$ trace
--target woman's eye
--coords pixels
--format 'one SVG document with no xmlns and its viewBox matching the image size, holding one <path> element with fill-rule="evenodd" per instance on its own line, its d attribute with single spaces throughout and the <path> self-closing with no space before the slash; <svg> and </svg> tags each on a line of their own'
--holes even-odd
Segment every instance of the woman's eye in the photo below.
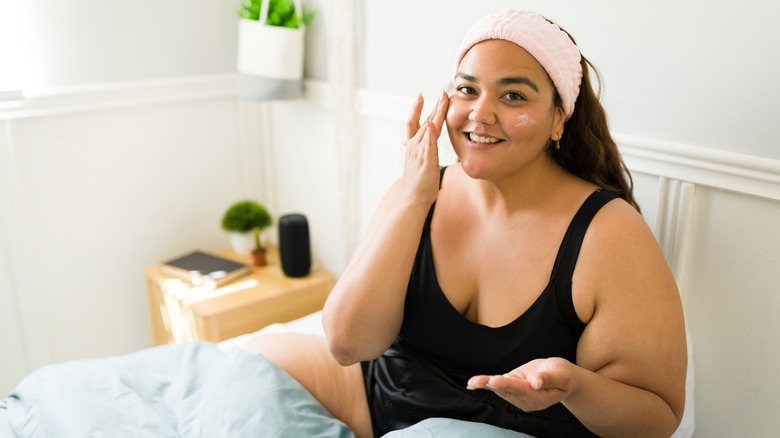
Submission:
<svg viewBox="0 0 780 438">
<path fill-rule="evenodd" d="M 471 95 L 476 94 L 476 90 L 474 88 L 464 85 L 462 85 L 457 87 L 458 92 L 462 93 L 463 94 Z"/>
<path fill-rule="evenodd" d="M 525 98 L 522 94 L 515 92 L 508 92 L 503 96 L 507 99 L 511 101 L 521 101 L 525 100 Z"/>
</svg>

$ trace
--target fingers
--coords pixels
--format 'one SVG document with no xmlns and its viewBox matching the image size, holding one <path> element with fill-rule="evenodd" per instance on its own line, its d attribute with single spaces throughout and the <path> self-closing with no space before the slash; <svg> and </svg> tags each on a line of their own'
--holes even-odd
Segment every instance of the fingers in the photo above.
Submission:
<svg viewBox="0 0 780 438">
<path fill-rule="evenodd" d="M 417 159 L 421 159 L 425 156 L 425 152 L 427 148 L 427 135 L 429 130 L 427 124 L 423 124 L 411 139 L 407 141 L 407 153 L 411 156 Z"/>
<path fill-rule="evenodd" d="M 494 391 L 499 391 L 511 388 L 520 385 L 524 385 L 525 380 L 522 377 L 509 374 L 503 375 L 491 375 L 493 376 L 483 375 L 473 376 L 467 383 L 467 389 L 473 390 L 478 389 L 486 389 Z"/>
<path fill-rule="evenodd" d="M 506 374 L 489 376 L 475 376 L 469 380 L 468 385 L 480 389 L 498 390 L 513 387 L 517 388 L 524 387 L 535 391 L 556 389 L 563 391 L 569 391 L 571 384 L 571 379 L 574 366 L 564 359 L 553 358 L 544 360 L 535 360 Z"/>
<path fill-rule="evenodd" d="M 543 377 L 539 376 L 526 376 L 512 372 L 501 375 L 494 375 L 490 376 L 484 375 L 475 376 L 470 379 L 467 384 L 467 389 L 486 389 L 497 392 L 508 390 L 528 389 L 539 390 L 543 388 Z"/>
<path fill-rule="evenodd" d="M 467 383 L 467 389 L 473 390 L 478 389 L 485 389 L 487 386 L 491 376 L 482 375 L 478 375 L 470 378 Z"/>
<path fill-rule="evenodd" d="M 414 102 L 412 111 L 406 125 L 406 139 L 412 139 L 428 121 L 432 121 L 435 126 L 437 138 L 441 131 L 449 104 L 449 97 L 446 92 L 443 92 L 431 113 L 423 123 L 419 123 L 424 103 L 423 95 L 418 95 Z"/>
<path fill-rule="evenodd" d="M 424 101 L 422 96 L 420 93 L 415 100 L 413 107 L 412 113 L 411 113 L 407 123 L 406 138 L 411 139 L 419 131 L 421 126 L 419 122 L 423 107 L 423 103 Z"/>
<path fill-rule="evenodd" d="M 441 132 L 448 107 L 449 103 L 449 98 L 446 92 L 442 92 L 442 93 L 433 112 L 429 118 L 433 123 L 435 125 L 437 134 Z"/>
<path fill-rule="evenodd" d="M 436 159 L 434 160 L 438 163 L 438 134 L 439 130 L 437 129 L 432 121 L 427 123 L 427 140 L 425 150 L 426 158 L 430 160 Z"/>
<path fill-rule="evenodd" d="M 420 128 L 416 134 L 411 139 L 407 141 L 407 153 L 421 162 L 433 160 L 437 163 L 438 161 L 438 149 L 436 129 L 432 122 L 425 122 Z"/>
</svg>

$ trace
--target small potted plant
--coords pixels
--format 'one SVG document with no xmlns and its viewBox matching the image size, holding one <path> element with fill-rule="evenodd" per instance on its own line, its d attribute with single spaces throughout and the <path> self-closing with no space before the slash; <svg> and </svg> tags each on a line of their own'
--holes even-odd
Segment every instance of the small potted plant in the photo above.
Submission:
<svg viewBox="0 0 780 438">
<path fill-rule="evenodd" d="M 236 253 L 243 256 L 252 255 L 255 266 L 264 266 L 266 262 L 266 249 L 263 243 L 261 235 L 262 231 L 273 223 L 272 217 L 264 205 L 252 200 L 243 200 L 235 203 L 228 208 L 223 217 L 221 223 L 222 228 L 230 234 L 231 244 Z"/>
<path fill-rule="evenodd" d="M 237 93 L 239 97 L 258 100 L 294 99 L 301 96 L 303 80 L 304 42 L 305 27 L 313 20 L 315 14 L 312 10 L 304 12 L 300 0 L 243 0 L 237 12 L 239 18 L 237 67 L 238 72 Z"/>
<path fill-rule="evenodd" d="M 296 11 L 296 6 L 293 0 L 270 0 L 268 13 L 267 24 L 275 26 L 294 28 L 298 28 L 299 17 Z M 262 0 L 243 0 L 239 8 L 235 13 L 241 18 L 251 20 L 259 20 L 260 18 Z M 304 11 L 300 19 L 306 27 L 309 25 L 315 16 L 315 11 Z"/>
</svg>

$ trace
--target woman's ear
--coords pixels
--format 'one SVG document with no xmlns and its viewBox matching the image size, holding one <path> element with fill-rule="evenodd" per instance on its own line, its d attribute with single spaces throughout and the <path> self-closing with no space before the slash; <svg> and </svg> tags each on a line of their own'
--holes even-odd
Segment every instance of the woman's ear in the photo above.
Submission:
<svg viewBox="0 0 780 438">
<path fill-rule="evenodd" d="M 557 106 L 555 109 L 552 134 L 559 133 L 561 136 L 564 130 L 564 126 L 566 119 L 565 112 L 561 106 Z M 552 135 L 551 138 L 555 138 Z"/>
</svg>

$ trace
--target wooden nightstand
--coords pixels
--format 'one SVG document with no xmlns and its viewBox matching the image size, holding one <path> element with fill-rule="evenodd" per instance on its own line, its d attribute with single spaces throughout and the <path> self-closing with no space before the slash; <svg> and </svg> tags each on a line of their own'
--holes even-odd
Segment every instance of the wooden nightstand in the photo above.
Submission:
<svg viewBox="0 0 780 438">
<path fill-rule="evenodd" d="M 208 285 L 197 286 L 162 273 L 160 264 L 145 269 L 154 345 L 200 339 L 217 342 L 236 336 L 258 330 L 272 323 L 290 321 L 321 309 L 335 282 L 333 275 L 322 269 L 314 269 L 307 277 L 293 278 L 285 276 L 278 261 L 278 254 L 275 248 L 269 248 L 269 265 L 252 269 L 251 273 L 216 288 Z M 251 265 L 250 257 L 240 257 L 235 255 L 231 249 L 213 252 L 221 256 Z"/>
</svg>

